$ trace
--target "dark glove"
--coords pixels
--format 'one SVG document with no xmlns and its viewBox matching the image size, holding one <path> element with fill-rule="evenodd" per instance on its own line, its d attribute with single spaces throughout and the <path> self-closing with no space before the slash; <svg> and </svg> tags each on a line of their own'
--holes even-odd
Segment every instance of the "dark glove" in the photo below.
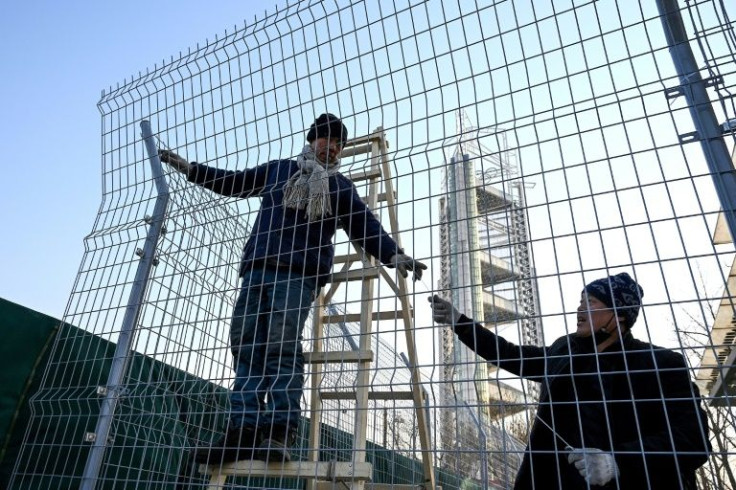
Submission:
<svg viewBox="0 0 736 490">
<path fill-rule="evenodd" d="M 170 150 L 160 149 L 158 153 L 159 153 L 159 157 L 162 162 L 166 163 L 177 170 L 183 173 L 187 174 L 191 166 L 189 162 L 180 156 L 176 153 Z"/>
<path fill-rule="evenodd" d="M 434 321 L 439 324 L 452 325 L 458 324 L 461 314 L 449 301 L 443 299 L 437 295 L 427 298 L 431 305 Z"/>
<path fill-rule="evenodd" d="M 426 265 L 403 253 L 399 253 L 392 256 L 387 266 L 393 268 L 394 266 L 405 279 L 409 273 L 406 271 L 413 271 L 413 281 L 421 280 L 423 270 L 427 269 Z"/>
</svg>

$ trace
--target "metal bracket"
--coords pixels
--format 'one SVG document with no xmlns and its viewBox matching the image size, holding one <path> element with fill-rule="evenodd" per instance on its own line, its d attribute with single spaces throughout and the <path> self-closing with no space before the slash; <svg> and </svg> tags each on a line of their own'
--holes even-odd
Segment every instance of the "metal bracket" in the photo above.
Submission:
<svg viewBox="0 0 736 490">
<path fill-rule="evenodd" d="M 153 217 L 152 217 L 149 215 L 145 215 L 143 220 L 146 224 L 151 225 L 153 224 Z M 164 234 L 165 234 L 167 230 L 165 225 L 162 225 L 161 228 L 161 233 Z"/>
<path fill-rule="evenodd" d="M 677 86 L 675 87 L 671 87 L 664 89 L 664 92 L 666 99 L 674 99 L 682 95 L 683 95 L 683 91 L 682 86 Z"/>
<path fill-rule="evenodd" d="M 716 76 L 709 77 L 703 80 L 704 83 L 706 88 L 709 87 L 715 87 L 723 84 L 723 76 L 721 75 L 714 75 Z"/>
<path fill-rule="evenodd" d="M 700 140 L 699 132 L 696 131 L 692 132 L 678 135 L 678 137 L 680 144 L 683 144 L 695 142 Z"/>
<path fill-rule="evenodd" d="M 736 118 L 732 119 L 730 119 L 725 122 L 721 126 L 722 131 L 724 134 L 732 132 L 736 132 Z"/>
<path fill-rule="evenodd" d="M 107 386 L 97 386 L 96 391 L 96 395 L 103 397 L 108 397 L 106 396 L 111 395 L 117 398 L 121 398 L 127 396 L 130 391 L 128 388 L 124 387 L 116 389 L 112 389 Z"/>
<path fill-rule="evenodd" d="M 664 91 L 666 99 L 674 99 L 680 96 L 684 95 L 684 89 L 685 85 L 678 85 L 678 86 L 666 88 Z M 723 79 L 722 75 L 717 75 L 703 79 L 702 78 L 702 82 L 706 88 L 710 87 L 714 87 L 723 84 Z"/>
<path fill-rule="evenodd" d="M 97 437 L 95 432 L 86 432 L 84 436 L 84 442 L 93 443 L 95 442 Z"/>
</svg>

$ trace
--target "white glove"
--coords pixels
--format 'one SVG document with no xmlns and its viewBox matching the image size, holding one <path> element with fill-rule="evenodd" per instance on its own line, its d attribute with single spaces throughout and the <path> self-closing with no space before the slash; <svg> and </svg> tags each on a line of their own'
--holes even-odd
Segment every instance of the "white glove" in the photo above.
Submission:
<svg viewBox="0 0 736 490">
<path fill-rule="evenodd" d="M 619 470 L 613 455 L 594 448 L 588 448 L 586 449 L 573 449 L 568 456 L 568 462 L 575 465 L 582 477 L 591 485 L 605 485 L 614 478 L 619 476 Z"/>
<path fill-rule="evenodd" d="M 409 270 L 413 271 L 413 281 L 421 280 L 423 270 L 427 269 L 426 265 L 403 253 L 399 253 L 392 256 L 387 266 L 392 268 L 395 267 L 404 278 L 406 278 Z"/>
<path fill-rule="evenodd" d="M 170 150 L 159 150 L 159 157 L 161 161 L 168 164 L 177 170 L 183 173 L 188 174 L 189 170 L 191 167 L 190 163 L 176 153 Z"/>
<path fill-rule="evenodd" d="M 428 298 L 433 312 L 433 318 L 436 323 L 449 325 L 453 325 L 457 324 L 460 318 L 461 314 L 449 301 L 443 299 L 437 295 Z"/>
</svg>

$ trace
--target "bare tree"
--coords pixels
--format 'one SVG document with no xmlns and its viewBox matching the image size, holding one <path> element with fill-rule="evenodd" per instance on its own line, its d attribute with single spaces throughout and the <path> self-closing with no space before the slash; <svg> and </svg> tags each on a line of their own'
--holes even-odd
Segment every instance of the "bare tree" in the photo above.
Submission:
<svg viewBox="0 0 736 490">
<path fill-rule="evenodd" d="M 722 399 L 713 399 L 706 396 L 704 404 L 709 423 L 710 432 L 709 437 L 713 450 L 709 460 L 709 465 L 703 466 L 697 471 L 698 487 L 702 489 L 736 490 L 736 479 L 733 468 L 733 461 L 736 457 L 736 415 L 734 406 L 727 396 Z M 690 323 L 687 329 L 676 329 L 682 345 L 688 352 L 688 359 L 693 366 L 700 363 L 704 349 L 713 348 L 709 325 L 706 320 L 710 320 L 710 325 L 715 321 L 716 313 L 714 302 L 705 302 L 705 309 L 702 316 L 695 316 L 683 307 L 681 311 L 689 318 Z M 705 298 L 721 297 L 721 294 L 707 294 L 706 280 L 699 270 L 701 290 Z"/>
</svg>

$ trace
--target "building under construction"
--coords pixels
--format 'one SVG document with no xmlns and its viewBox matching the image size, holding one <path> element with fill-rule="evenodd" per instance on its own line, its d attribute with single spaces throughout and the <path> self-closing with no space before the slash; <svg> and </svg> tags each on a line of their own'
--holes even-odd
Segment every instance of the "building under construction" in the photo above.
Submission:
<svg viewBox="0 0 736 490">
<path fill-rule="evenodd" d="M 468 117 L 462 112 L 457 117 L 458 140 L 449 157 L 444 183 L 444 197 L 440 198 L 442 271 L 439 288 L 463 312 L 494 330 L 500 327 L 516 326 L 520 343 L 540 346 L 542 337 L 533 260 L 528 240 L 524 182 L 519 178 L 515 163 L 504 147 L 503 130 L 480 130 L 471 126 Z M 445 465 L 473 472 L 473 467 L 484 463 L 469 455 L 478 450 L 487 450 L 489 446 L 515 445 L 524 446 L 512 435 L 522 435 L 507 426 L 503 419 L 528 408 L 528 400 L 536 398 L 536 387 L 529 385 L 526 390 L 508 384 L 493 374 L 495 368 L 484 361 L 460 342 L 449 327 L 445 327 L 440 338 L 443 361 L 441 389 L 442 405 L 447 408 L 441 413 L 442 443 L 447 452 Z M 496 472 L 518 467 L 518 453 L 512 450 L 504 452 L 490 451 L 491 455 L 503 454 L 506 461 L 490 461 L 489 471 Z M 489 135 L 501 145 L 496 149 L 487 148 L 483 142 Z M 482 430 L 463 430 L 476 425 Z M 503 474 L 493 476 L 503 481 Z"/>
</svg>

